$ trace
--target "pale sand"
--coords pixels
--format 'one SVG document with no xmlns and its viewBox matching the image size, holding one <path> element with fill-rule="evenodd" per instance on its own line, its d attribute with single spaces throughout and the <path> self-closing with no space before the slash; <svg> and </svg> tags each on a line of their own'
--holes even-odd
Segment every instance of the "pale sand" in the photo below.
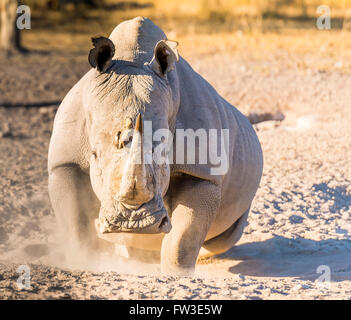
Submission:
<svg viewBox="0 0 351 320">
<path fill-rule="evenodd" d="M 0 109 L 0 131 L 6 134 L 0 140 L 0 270 L 0 298 L 24 299 L 63 298 L 86 299 L 104 298 L 111 299 L 327 299 L 351 299 L 351 149 L 351 75 L 338 70 L 323 72 L 313 68 L 299 68 L 296 60 L 277 51 L 274 57 L 267 57 L 267 62 L 251 61 L 243 55 L 241 60 L 223 54 L 193 57 L 192 63 L 226 98 L 246 114 L 253 111 L 264 112 L 281 110 L 287 118 L 282 122 L 265 122 L 255 125 L 264 153 L 264 173 L 243 237 L 237 245 L 224 255 L 204 261 L 197 265 L 196 277 L 182 278 L 158 276 L 158 265 L 149 265 L 108 257 L 90 265 L 91 271 L 72 271 L 48 265 L 59 260 L 59 248 L 54 241 L 55 220 L 48 201 L 46 164 L 47 150 L 55 108 L 33 109 Z M 31 57 L 26 61 L 5 62 L 0 72 L 0 100 L 25 103 L 61 99 L 70 87 L 88 68 L 85 55 L 78 59 L 50 57 Z M 31 263 L 31 289 L 19 291 L 16 284 L 16 268 L 23 263 Z M 327 265 L 331 271 L 330 287 L 320 287 L 315 280 L 322 275 L 316 272 L 319 265 Z M 46 71 L 40 79 L 40 68 Z"/>
</svg>

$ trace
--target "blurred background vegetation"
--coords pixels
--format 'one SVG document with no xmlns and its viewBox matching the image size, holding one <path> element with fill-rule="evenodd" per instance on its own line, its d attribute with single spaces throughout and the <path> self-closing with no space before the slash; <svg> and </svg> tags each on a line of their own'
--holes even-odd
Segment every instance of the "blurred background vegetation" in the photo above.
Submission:
<svg viewBox="0 0 351 320">
<path fill-rule="evenodd" d="M 91 46 L 90 37 L 96 35 L 109 35 L 117 24 L 123 21 L 140 15 L 150 18 L 164 30 L 169 38 L 180 42 L 182 55 L 200 55 L 231 54 L 239 50 L 264 60 L 263 52 L 274 52 L 282 50 L 294 55 L 308 53 L 307 58 L 314 63 L 318 60 L 318 68 L 325 68 L 325 61 L 329 56 L 328 68 L 332 68 L 335 60 L 343 56 L 346 61 L 351 61 L 351 0 L 184 0 L 135 0 L 131 1 L 111 0 L 22 0 L 21 3 L 29 5 L 31 9 L 31 29 L 21 32 L 24 46 L 29 49 L 56 50 L 56 49 L 86 52 Z M 318 30 L 316 26 L 317 18 L 321 15 L 316 10 L 322 4 L 331 7 L 331 30 Z M 343 68 L 348 64 L 344 63 Z"/>
<path fill-rule="evenodd" d="M 278 46 L 289 47 L 292 42 L 299 42 L 297 47 L 303 47 L 305 42 L 309 42 L 310 47 L 317 45 L 322 41 L 332 42 L 340 41 L 334 37 L 341 33 L 345 39 L 345 34 L 351 31 L 351 0 L 201 0 L 135 0 L 131 1 L 109 0 L 22 0 L 21 2 L 30 6 L 32 17 L 32 29 L 23 31 L 24 45 L 28 48 L 46 49 L 51 48 L 64 48 L 68 46 L 86 50 L 90 47 L 89 37 L 96 34 L 106 35 L 110 34 L 114 27 L 122 21 L 139 15 L 149 17 L 165 31 L 169 38 L 188 41 L 192 45 L 197 41 L 195 36 L 205 38 L 212 35 L 208 41 L 215 46 L 224 38 L 239 32 L 248 37 L 253 36 L 255 40 L 265 38 L 267 44 L 278 35 L 285 35 L 278 41 L 272 40 Z M 322 32 L 316 28 L 316 20 L 319 16 L 317 9 L 321 4 L 330 6 L 331 12 L 331 30 Z M 202 42 L 200 46 L 205 48 L 206 44 Z M 229 41 L 229 45 L 235 45 Z M 338 42 L 337 46 L 343 45 Z"/>
<path fill-rule="evenodd" d="M 245 32 L 258 31 L 262 32 L 290 28 L 315 28 L 318 5 L 328 5 L 332 10 L 332 28 L 351 28 L 349 21 L 351 17 L 351 0 L 221 0 L 139 0 L 129 1 L 107 0 L 23 0 L 22 3 L 31 6 L 34 22 L 33 26 L 37 28 L 56 28 L 82 32 L 87 31 L 93 26 L 96 30 L 101 32 L 112 28 L 122 20 L 128 19 L 140 15 L 147 16 L 166 29 L 178 30 L 176 32 L 187 32 L 192 31 L 205 33 L 223 31 L 241 30 Z"/>
</svg>

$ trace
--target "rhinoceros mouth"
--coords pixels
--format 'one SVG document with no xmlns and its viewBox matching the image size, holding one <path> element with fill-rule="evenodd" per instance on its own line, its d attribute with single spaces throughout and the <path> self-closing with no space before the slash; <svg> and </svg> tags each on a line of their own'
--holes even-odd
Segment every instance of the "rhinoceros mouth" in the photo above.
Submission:
<svg viewBox="0 0 351 320">
<path fill-rule="evenodd" d="M 168 233 L 171 229 L 171 223 L 166 209 L 164 206 L 162 199 L 154 199 L 144 204 L 136 210 L 128 209 L 120 202 L 115 205 L 113 210 L 109 210 L 103 206 L 101 208 L 99 217 L 96 223 L 96 227 L 100 234 L 125 232 L 134 233 L 144 233 L 148 234 L 161 233 Z"/>
</svg>

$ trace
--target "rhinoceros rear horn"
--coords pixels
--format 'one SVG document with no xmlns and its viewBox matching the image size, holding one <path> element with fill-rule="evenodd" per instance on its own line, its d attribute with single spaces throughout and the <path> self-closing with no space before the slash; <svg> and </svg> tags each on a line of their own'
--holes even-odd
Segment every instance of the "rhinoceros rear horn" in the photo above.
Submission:
<svg viewBox="0 0 351 320">
<path fill-rule="evenodd" d="M 92 38 L 92 41 L 94 48 L 90 50 L 88 58 L 90 64 L 93 68 L 97 68 L 99 72 L 103 72 L 107 69 L 111 62 L 115 52 L 115 47 L 112 41 L 109 39 L 105 37 L 95 37 L 97 38 Z"/>
</svg>

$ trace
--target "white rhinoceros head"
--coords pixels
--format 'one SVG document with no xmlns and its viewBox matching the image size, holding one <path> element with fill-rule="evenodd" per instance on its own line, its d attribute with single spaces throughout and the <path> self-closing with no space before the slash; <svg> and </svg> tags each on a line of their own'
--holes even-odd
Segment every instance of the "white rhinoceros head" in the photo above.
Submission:
<svg viewBox="0 0 351 320">
<path fill-rule="evenodd" d="M 89 62 L 93 68 L 84 92 L 83 99 L 90 150 L 90 175 L 93 188 L 101 203 L 97 229 L 102 233 L 128 232 L 149 233 L 170 232 L 171 224 L 163 199 L 168 188 L 170 177 L 170 165 L 161 160 L 154 151 L 165 145 L 165 137 L 154 139 L 154 132 L 173 132 L 179 105 L 179 86 L 176 71 L 172 72 L 178 59 L 175 41 L 161 40 L 155 44 L 153 58 L 143 64 L 136 64 L 131 61 L 114 59 L 115 47 L 113 42 L 107 38 L 102 37 L 93 39 L 94 48 L 89 52 Z M 166 141 L 171 146 L 173 141 Z"/>
</svg>

